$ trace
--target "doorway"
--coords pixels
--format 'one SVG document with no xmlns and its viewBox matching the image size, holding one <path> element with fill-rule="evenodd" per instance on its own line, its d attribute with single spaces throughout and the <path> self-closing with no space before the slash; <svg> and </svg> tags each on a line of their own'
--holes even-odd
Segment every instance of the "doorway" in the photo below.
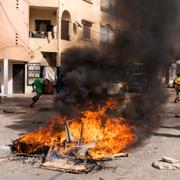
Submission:
<svg viewBox="0 0 180 180">
<path fill-rule="evenodd" d="M 25 65 L 23 64 L 13 64 L 13 93 L 16 94 L 23 94 L 25 91 L 25 86 L 24 88 L 25 84 Z"/>
</svg>

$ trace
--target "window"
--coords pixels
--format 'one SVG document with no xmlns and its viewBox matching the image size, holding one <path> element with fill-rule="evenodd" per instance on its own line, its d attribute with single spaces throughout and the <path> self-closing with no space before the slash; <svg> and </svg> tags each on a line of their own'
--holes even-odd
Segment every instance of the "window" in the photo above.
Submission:
<svg viewBox="0 0 180 180">
<path fill-rule="evenodd" d="M 53 25 L 51 25 L 51 21 L 49 20 L 35 20 L 35 31 L 30 32 L 30 37 L 35 38 L 44 38 L 48 36 L 48 32 L 50 32 L 50 33 L 53 38 L 53 32 L 52 34 L 53 30 Z"/>
<path fill-rule="evenodd" d="M 108 40 L 108 30 L 107 26 L 101 26 L 101 42 L 107 42 Z"/>
<path fill-rule="evenodd" d="M 61 23 L 61 39 L 65 40 L 69 40 L 70 39 L 69 36 L 69 21 L 65 20 L 62 20 Z"/>
<path fill-rule="evenodd" d="M 110 25 L 103 25 L 105 26 L 101 26 L 101 38 L 100 42 L 101 40 L 101 45 L 106 45 L 110 44 L 113 40 L 114 36 L 114 34 L 113 30 Z"/>
<path fill-rule="evenodd" d="M 87 21 L 82 20 L 84 21 L 82 21 L 83 25 L 83 39 L 88 40 L 92 39 L 91 38 L 91 31 L 92 23 Z"/>
<path fill-rule="evenodd" d="M 61 39 L 66 40 L 68 40 L 69 42 L 70 38 L 70 28 L 71 16 L 69 12 L 70 11 L 65 10 L 62 14 L 61 27 Z"/>
</svg>

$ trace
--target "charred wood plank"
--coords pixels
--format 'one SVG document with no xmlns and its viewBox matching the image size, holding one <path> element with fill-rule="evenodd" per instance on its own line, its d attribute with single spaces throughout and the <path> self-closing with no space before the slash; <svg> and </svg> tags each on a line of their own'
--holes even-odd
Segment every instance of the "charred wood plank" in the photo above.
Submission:
<svg viewBox="0 0 180 180">
<path fill-rule="evenodd" d="M 84 165 L 83 164 L 79 165 L 77 165 L 72 161 L 64 159 L 57 159 L 53 161 L 49 161 L 42 164 L 41 165 L 40 167 L 44 169 L 58 171 L 66 172 L 77 173 L 77 174 L 81 173 L 85 173 L 89 172 L 88 168 Z"/>
<path fill-rule="evenodd" d="M 116 154 L 103 158 L 99 160 L 103 161 L 111 161 L 117 159 L 121 157 L 128 157 L 128 153 L 119 153 L 117 154 Z"/>
<path fill-rule="evenodd" d="M 21 153 L 17 153 L 14 155 L 24 157 L 38 158 L 44 158 L 44 155 L 37 154 L 33 154 Z"/>
</svg>

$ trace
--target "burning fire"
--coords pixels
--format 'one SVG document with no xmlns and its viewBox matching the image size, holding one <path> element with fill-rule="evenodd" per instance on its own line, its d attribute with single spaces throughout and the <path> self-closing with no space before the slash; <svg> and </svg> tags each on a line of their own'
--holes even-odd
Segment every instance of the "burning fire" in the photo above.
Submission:
<svg viewBox="0 0 180 180">
<path fill-rule="evenodd" d="M 88 110 L 81 112 L 81 116 L 77 119 L 67 119 L 67 117 L 59 117 L 59 116 L 52 118 L 46 127 L 41 128 L 34 132 L 31 132 L 21 137 L 18 141 L 16 148 L 17 152 L 22 153 L 34 153 L 44 148 L 42 147 L 58 147 L 58 153 L 66 155 L 75 148 L 79 147 L 83 151 L 79 151 L 79 156 L 83 154 L 84 158 L 101 159 L 111 156 L 111 155 L 119 153 L 129 145 L 135 142 L 136 137 L 133 133 L 131 128 L 127 120 L 123 118 L 119 118 L 111 117 L 107 114 L 107 110 L 112 110 L 116 108 L 118 104 L 115 100 L 110 99 L 105 102 L 103 106 L 98 106 L 95 111 L 91 102 L 90 106 Z M 26 148 L 23 148 L 22 144 L 26 144 Z"/>
</svg>

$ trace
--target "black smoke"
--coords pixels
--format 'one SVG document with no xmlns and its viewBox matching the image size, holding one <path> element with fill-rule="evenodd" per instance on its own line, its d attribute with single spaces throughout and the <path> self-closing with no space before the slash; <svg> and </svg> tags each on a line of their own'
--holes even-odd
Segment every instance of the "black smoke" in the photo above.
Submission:
<svg viewBox="0 0 180 180">
<path fill-rule="evenodd" d="M 116 0 L 116 7 L 115 11 L 118 18 L 120 22 L 122 21 L 124 25 L 117 34 L 115 42 L 115 46 L 118 50 L 121 61 L 126 62 L 127 66 L 131 65 L 135 61 L 140 60 L 145 64 L 147 68 L 145 69 L 147 73 L 151 74 L 155 73 L 156 78 L 158 73 L 161 69 L 163 71 L 171 57 L 170 50 L 170 37 L 172 33 L 172 27 L 175 26 L 177 18 L 177 11 L 178 1 L 176 0 L 168 1 L 170 0 L 152 0 L 148 1 L 144 0 L 140 0 L 136 1 L 130 0 L 122 1 L 124 0 Z"/>
<path fill-rule="evenodd" d="M 123 108 L 119 110 L 120 114 L 130 119 L 132 123 L 146 130 L 151 129 L 150 126 L 158 125 L 158 121 L 153 121 L 156 114 L 163 108 L 161 108 L 166 99 L 164 89 L 161 84 L 166 75 L 168 64 L 172 57 L 171 50 L 170 37 L 173 32 L 171 27 L 176 25 L 178 0 L 116 0 L 112 10 L 117 23 L 117 27 L 115 30 L 115 36 L 114 41 L 105 48 L 96 48 L 95 46 L 90 48 L 83 48 L 75 47 L 67 50 L 63 53 L 61 70 L 63 77 L 63 88 L 57 97 L 56 102 L 56 107 L 60 113 L 68 115 L 74 115 L 77 104 L 82 108 L 91 100 L 97 103 L 100 103 L 109 97 L 106 87 L 110 86 L 114 83 L 120 83 L 125 84 L 122 90 L 129 89 L 129 92 L 139 93 L 125 101 L 126 98 L 123 91 L 116 94 L 116 98 L 122 100 L 123 104 Z M 135 89 L 132 88 L 136 85 Z"/>
<path fill-rule="evenodd" d="M 169 64 L 173 57 L 171 50 L 172 49 L 171 38 L 174 33 L 173 29 L 174 30 L 177 25 L 178 8 L 179 2 L 176 0 L 168 1 L 170 0 L 149 0 L 151 1 L 141 0 L 136 1 L 132 0 L 116 0 L 116 6 L 115 13 L 118 18 L 119 22 L 123 22 L 123 27 L 119 29 L 115 40 L 114 47 L 117 51 L 118 56 L 123 65 L 123 69 L 127 70 L 131 72 L 134 67 L 133 64 L 138 62 L 143 64 L 143 70 L 145 83 L 145 90 L 143 94 L 138 97 L 133 99 L 127 106 L 125 112 L 125 116 L 133 120 L 135 124 L 139 124 L 141 126 L 141 130 L 150 131 L 160 123 L 159 118 L 158 121 L 153 121 L 158 113 L 162 111 L 162 106 L 166 101 L 166 97 L 165 90 L 162 85 L 163 81 L 166 77 L 168 69 Z M 126 81 L 132 82 L 130 77 Z M 130 73 L 127 75 L 131 76 L 133 74 Z M 142 78 L 138 79 L 142 82 Z"/>
</svg>

